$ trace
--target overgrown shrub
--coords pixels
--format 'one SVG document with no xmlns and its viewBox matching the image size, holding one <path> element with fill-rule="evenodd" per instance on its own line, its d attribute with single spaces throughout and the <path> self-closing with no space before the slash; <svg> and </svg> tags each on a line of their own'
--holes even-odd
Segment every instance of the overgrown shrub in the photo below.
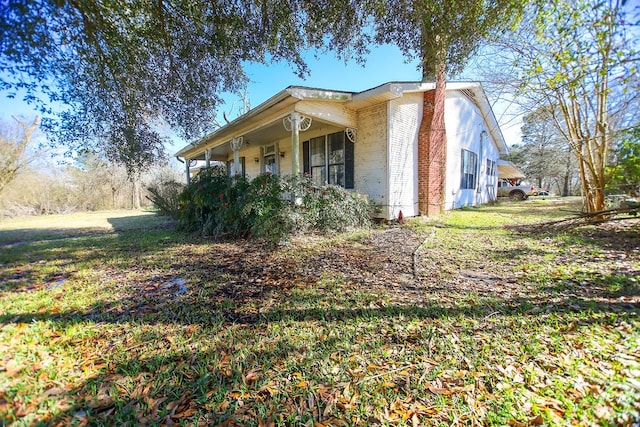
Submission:
<svg viewBox="0 0 640 427">
<path fill-rule="evenodd" d="M 307 176 L 282 178 L 276 175 L 263 174 L 255 178 L 250 182 L 240 176 L 230 177 L 223 168 L 214 167 L 201 171 L 180 196 L 181 215 L 180 224 L 183 229 L 200 232 L 207 235 L 229 234 L 235 236 L 249 236 L 265 239 L 272 242 L 280 242 L 292 235 L 312 231 L 326 232 L 331 231 L 342 231 L 351 227 L 367 227 L 370 223 L 370 206 L 366 197 L 354 192 L 349 192 L 338 186 L 315 186 Z"/>
<path fill-rule="evenodd" d="M 148 195 L 146 196 L 158 210 L 161 215 L 167 215 L 177 220 L 180 216 L 180 196 L 186 186 L 173 180 L 163 182 L 154 183 L 147 187 Z"/>
</svg>

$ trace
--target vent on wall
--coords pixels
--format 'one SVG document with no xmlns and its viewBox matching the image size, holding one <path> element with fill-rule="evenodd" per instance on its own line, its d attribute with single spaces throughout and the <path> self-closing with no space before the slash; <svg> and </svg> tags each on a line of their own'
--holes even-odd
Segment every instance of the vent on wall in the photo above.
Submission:
<svg viewBox="0 0 640 427">
<path fill-rule="evenodd" d="M 460 92 L 464 95 L 476 105 L 478 105 L 476 98 L 474 94 L 471 90 L 467 89 L 461 89 Z"/>
</svg>

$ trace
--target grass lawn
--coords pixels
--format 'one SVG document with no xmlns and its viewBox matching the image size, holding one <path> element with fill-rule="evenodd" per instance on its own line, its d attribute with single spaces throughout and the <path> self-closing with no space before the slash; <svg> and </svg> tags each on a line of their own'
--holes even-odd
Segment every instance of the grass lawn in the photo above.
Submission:
<svg viewBox="0 0 640 427">
<path fill-rule="evenodd" d="M 558 232 L 508 227 L 560 218 L 577 207 L 564 200 L 547 199 L 459 210 L 433 221 L 414 220 L 401 227 L 383 227 L 329 237 L 304 237 L 275 249 L 254 241 L 216 241 L 177 232 L 155 215 L 118 212 L 0 221 L 0 425 L 303 425 L 316 427 L 334 425 L 632 425 L 640 421 L 640 224 L 637 218 Z"/>
</svg>

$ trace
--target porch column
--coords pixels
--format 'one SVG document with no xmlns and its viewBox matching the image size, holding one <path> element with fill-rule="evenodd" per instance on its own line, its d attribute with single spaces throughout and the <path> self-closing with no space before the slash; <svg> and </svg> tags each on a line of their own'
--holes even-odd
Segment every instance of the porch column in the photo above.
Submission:
<svg viewBox="0 0 640 427">
<path fill-rule="evenodd" d="M 234 160 L 234 175 L 235 175 L 239 174 L 240 168 L 240 160 L 239 151 L 243 143 L 243 137 L 239 137 L 233 138 L 230 143 L 231 149 L 233 150 Z"/>
<path fill-rule="evenodd" d="M 205 152 L 205 167 L 208 168 L 210 167 L 210 149 L 206 149 Z"/>
<path fill-rule="evenodd" d="M 300 166 L 299 153 L 300 149 L 299 136 L 299 132 L 308 130 L 311 125 L 312 120 L 310 117 L 302 116 L 300 113 L 293 111 L 290 116 L 283 119 L 283 125 L 287 131 L 291 131 L 292 149 L 292 175 L 296 175 L 300 174 Z"/>
<path fill-rule="evenodd" d="M 186 176 L 186 184 L 189 185 L 190 183 L 190 159 L 185 158 L 184 160 Z"/>
</svg>

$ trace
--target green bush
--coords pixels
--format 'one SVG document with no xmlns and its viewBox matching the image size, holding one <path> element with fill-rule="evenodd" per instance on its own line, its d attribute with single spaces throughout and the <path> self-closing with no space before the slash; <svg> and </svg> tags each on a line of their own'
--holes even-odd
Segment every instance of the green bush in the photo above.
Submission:
<svg viewBox="0 0 640 427">
<path fill-rule="evenodd" d="M 180 201 L 181 193 L 186 189 L 184 185 L 173 180 L 163 181 L 165 182 L 154 183 L 147 187 L 148 195 L 146 196 L 158 210 L 161 215 L 167 215 L 177 220 L 180 216 L 181 211 L 180 206 Z"/>
<path fill-rule="evenodd" d="M 292 235 L 315 231 L 321 232 L 342 231 L 352 227 L 367 227 L 370 223 L 369 211 L 370 207 L 367 198 L 357 193 L 349 192 L 338 186 L 315 186 L 307 176 L 282 178 L 276 175 L 263 174 L 255 178 L 250 182 L 240 176 L 230 177 L 223 168 L 210 168 L 200 172 L 180 196 L 181 210 L 180 225 L 184 230 L 198 231 L 207 235 L 217 235 L 228 234 L 239 237 L 248 236 L 265 239 L 272 242 L 280 242 Z"/>
</svg>

